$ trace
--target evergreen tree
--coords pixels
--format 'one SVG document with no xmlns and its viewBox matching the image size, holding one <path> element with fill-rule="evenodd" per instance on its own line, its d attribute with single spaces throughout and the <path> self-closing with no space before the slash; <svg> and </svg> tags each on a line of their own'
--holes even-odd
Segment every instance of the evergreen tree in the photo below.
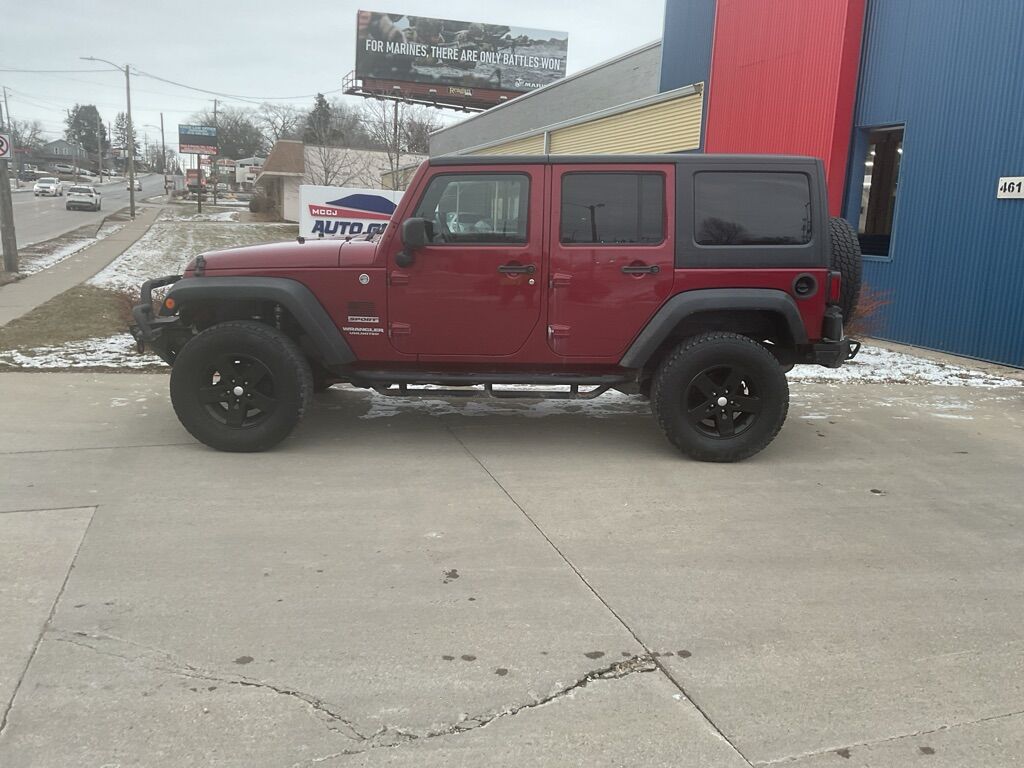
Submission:
<svg viewBox="0 0 1024 768">
<path fill-rule="evenodd" d="M 92 154 L 97 152 L 99 136 L 98 132 L 100 116 L 94 104 L 80 105 L 76 103 L 74 107 L 69 113 L 65 120 L 65 139 L 79 144 L 88 152 Z M 104 148 L 109 147 L 104 136 Z"/>
</svg>

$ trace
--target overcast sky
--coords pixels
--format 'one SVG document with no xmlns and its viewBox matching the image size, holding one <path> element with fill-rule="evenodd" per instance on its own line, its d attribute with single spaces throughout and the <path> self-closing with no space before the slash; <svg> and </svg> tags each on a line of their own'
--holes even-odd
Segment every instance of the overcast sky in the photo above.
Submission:
<svg viewBox="0 0 1024 768">
<path fill-rule="evenodd" d="M 398 0 L 385 2 L 290 2 L 251 0 L 246 2 L 152 3 L 145 0 L 89 0 L 85 2 L 22 2 L 6 2 L 0 40 L 0 69 L 96 70 L 107 65 L 79 60 L 80 56 L 101 57 L 164 78 L 213 91 L 255 97 L 303 96 L 290 102 L 307 108 L 316 92 L 339 96 L 343 77 L 354 68 L 356 12 L 358 8 L 569 32 L 568 74 L 575 72 L 661 37 L 665 0 L 596 0 L 560 2 L 539 0 L 494 3 L 477 0 Z M 62 136 L 66 111 L 76 103 L 95 104 L 106 122 L 125 109 L 124 76 L 111 70 L 44 73 L 0 71 L 0 85 L 7 86 L 9 108 L 14 119 L 40 119 L 50 139 Z M 137 134 L 159 142 L 159 112 L 164 113 L 168 147 L 176 149 L 176 126 L 200 110 L 211 108 L 213 97 L 140 76 L 132 78 L 132 105 Z M 237 106 L 255 106 L 232 98 L 221 102 Z"/>
</svg>

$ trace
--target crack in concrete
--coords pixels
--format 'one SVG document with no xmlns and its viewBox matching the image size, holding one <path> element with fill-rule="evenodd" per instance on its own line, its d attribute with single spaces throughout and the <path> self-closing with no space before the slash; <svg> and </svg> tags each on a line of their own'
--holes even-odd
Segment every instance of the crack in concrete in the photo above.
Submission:
<svg viewBox="0 0 1024 768">
<path fill-rule="evenodd" d="M 498 720 L 514 716 L 524 711 L 543 707 L 573 694 L 594 682 L 621 679 L 631 675 L 659 671 L 652 655 L 644 654 L 615 662 L 605 667 L 590 672 L 568 685 L 560 687 L 548 695 L 527 703 L 511 706 L 494 712 L 465 718 L 454 724 L 440 728 L 417 732 L 392 726 L 385 726 L 366 739 L 361 748 L 344 750 L 294 763 L 290 768 L 316 765 L 330 760 L 362 754 L 373 749 L 392 748 L 418 741 L 467 733 L 484 728 Z"/>
<path fill-rule="evenodd" d="M 296 689 L 243 676 L 218 673 L 189 664 L 164 650 L 108 634 L 51 628 L 45 635 L 57 642 L 63 642 L 134 665 L 184 678 L 266 690 L 298 700 L 310 708 L 311 713 L 329 729 L 357 743 L 356 747 L 295 763 L 292 768 L 312 765 L 381 748 L 393 748 L 416 741 L 461 734 L 486 727 L 498 720 L 514 716 L 524 711 L 546 706 L 596 682 L 621 679 L 634 674 L 657 672 L 659 668 L 652 654 L 637 655 L 589 672 L 567 685 L 561 686 L 549 694 L 526 703 L 514 705 L 489 713 L 466 717 L 453 724 L 422 731 L 417 731 L 392 725 L 385 725 L 368 735 L 318 697 Z M 134 653 L 124 652 L 124 648 L 136 649 Z"/>
<path fill-rule="evenodd" d="M 328 729 L 339 733 L 354 741 L 365 741 L 368 737 L 361 733 L 351 721 L 335 711 L 320 698 L 296 689 L 282 686 L 240 675 L 218 674 L 195 666 L 176 658 L 168 652 L 112 635 L 53 629 L 49 633 L 55 641 L 68 643 L 91 650 L 96 653 L 116 658 L 131 664 L 136 664 L 180 677 L 237 686 L 264 689 L 279 695 L 287 696 L 303 702 Z M 122 653 L 98 645 L 115 643 L 139 649 L 139 653 L 133 655 Z"/>
<path fill-rule="evenodd" d="M 832 753 L 860 748 L 877 746 L 906 739 L 917 738 L 960 728 L 1018 716 L 1024 715 L 1024 710 L 995 715 L 968 721 L 946 724 L 933 728 L 878 739 L 831 747 L 819 750 L 753 763 L 754 766 L 769 766 L 780 765 Z"/>
</svg>

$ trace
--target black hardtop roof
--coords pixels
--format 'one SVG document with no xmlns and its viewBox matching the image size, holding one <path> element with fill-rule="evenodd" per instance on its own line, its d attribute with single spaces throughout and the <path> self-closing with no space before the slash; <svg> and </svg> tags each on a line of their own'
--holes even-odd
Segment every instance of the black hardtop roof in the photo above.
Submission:
<svg viewBox="0 0 1024 768">
<path fill-rule="evenodd" d="M 558 163 L 567 164 L 639 164 L 651 163 L 698 164 L 702 165 L 713 164 L 793 164 L 820 163 L 819 159 L 808 156 L 757 154 L 730 154 L 687 153 L 683 154 L 604 154 L 582 155 L 458 155 L 431 157 L 428 161 L 431 166 L 507 165 L 548 164 Z"/>
</svg>

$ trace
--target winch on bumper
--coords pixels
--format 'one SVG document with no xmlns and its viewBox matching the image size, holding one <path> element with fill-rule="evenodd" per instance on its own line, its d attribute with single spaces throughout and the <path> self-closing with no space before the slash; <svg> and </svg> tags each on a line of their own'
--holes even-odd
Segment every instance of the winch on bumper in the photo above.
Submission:
<svg viewBox="0 0 1024 768">
<path fill-rule="evenodd" d="M 180 318 L 176 315 L 163 315 L 164 310 L 162 306 L 160 316 L 154 316 L 152 294 L 154 289 L 170 285 L 181 279 L 183 275 L 170 275 L 145 281 L 141 288 L 140 304 L 133 307 L 132 314 L 135 324 L 128 328 L 135 340 L 140 354 L 149 348 L 169 364 L 173 364 L 178 346 L 175 342 L 181 340 L 181 335 L 187 335 L 187 331 L 181 328 Z"/>
</svg>

